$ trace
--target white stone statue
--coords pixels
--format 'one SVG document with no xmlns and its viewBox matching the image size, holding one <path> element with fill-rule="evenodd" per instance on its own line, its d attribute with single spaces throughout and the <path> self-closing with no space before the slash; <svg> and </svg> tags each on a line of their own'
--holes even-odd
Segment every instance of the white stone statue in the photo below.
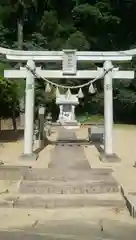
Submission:
<svg viewBox="0 0 136 240">
<path fill-rule="evenodd" d="M 67 124 L 76 125 L 78 124 L 76 119 L 75 116 L 75 108 L 77 104 L 78 106 L 79 102 L 77 96 L 78 95 L 72 95 L 72 94 L 68 96 L 67 96 L 60 94 L 61 95 L 57 96 L 56 100 L 56 104 L 59 105 L 60 111 L 58 119 L 58 122 L 64 125 Z"/>
</svg>

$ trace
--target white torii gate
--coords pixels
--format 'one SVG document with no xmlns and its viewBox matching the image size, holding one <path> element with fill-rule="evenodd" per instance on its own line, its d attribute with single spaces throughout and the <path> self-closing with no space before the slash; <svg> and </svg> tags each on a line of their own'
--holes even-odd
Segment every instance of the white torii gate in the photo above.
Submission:
<svg viewBox="0 0 136 240">
<path fill-rule="evenodd" d="M 34 61 L 63 61 L 63 70 L 42 70 L 37 67 L 36 71 L 41 77 L 52 78 L 81 78 L 88 79 L 97 77 L 102 69 L 92 70 L 87 70 L 77 71 L 76 68 L 77 61 L 85 61 L 104 62 L 104 68 L 108 71 L 104 78 L 104 106 L 105 130 L 104 157 L 110 159 L 114 157 L 112 146 L 112 136 L 113 114 L 113 108 L 112 85 L 112 79 L 134 79 L 134 71 L 118 71 L 118 69 L 111 69 L 112 65 L 112 61 L 116 62 L 129 61 L 133 58 L 131 57 L 136 54 L 136 49 L 128 51 L 116 52 L 78 52 L 71 50 L 66 50 L 57 52 L 51 51 L 23 51 L 0 48 L 0 53 L 5 54 L 8 59 L 15 61 L 27 61 L 27 65 L 32 69 L 35 70 L 35 65 Z M 24 157 L 35 159 L 36 157 L 33 153 L 32 147 L 33 125 L 34 103 L 34 78 L 33 74 L 26 69 L 21 68 L 20 70 L 8 70 L 4 72 L 4 76 L 8 78 L 26 78 L 26 90 L 25 113 L 25 122 L 24 145 Z"/>
<path fill-rule="evenodd" d="M 14 78 L 12 79 L 18 78 L 22 79 L 22 78 L 26 79 L 25 100 L 25 119 L 24 140 L 24 154 L 21 156 L 24 158 L 29 158 L 34 159 L 38 157 L 33 152 L 33 138 L 34 118 L 34 90 L 35 86 L 34 81 L 35 76 L 28 70 L 25 68 L 23 68 L 21 66 L 20 70 L 5 70 L 4 73 L 4 77 L 9 78 Z M 37 73 L 38 75 L 42 77 L 54 79 L 59 78 L 71 78 L 71 75 L 64 75 L 67 74 L 62 72 L 64 71 L 58 70 L 43 70 L 39 67 L 35 68 L 35 64 L 33 60 L 28 60 L 27 62 L 27 66 L 31 68 L 30 69 L 34 70 L 35 69 Z M 75 72 L 75 75 L 72 75 L 72 78 L 80 79 L 84 78 L 85 79 L 97 78 L 96 77 L 101 74 L 101 69 L 97 69 L 99 70 L 79 71 Z M 130 77 L 130 71 L 127 76 Z"/>
</svg>

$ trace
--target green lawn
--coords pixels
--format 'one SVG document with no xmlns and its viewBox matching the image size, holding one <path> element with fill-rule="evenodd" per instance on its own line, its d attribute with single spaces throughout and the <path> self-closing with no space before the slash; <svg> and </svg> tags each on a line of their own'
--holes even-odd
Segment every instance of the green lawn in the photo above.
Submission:
<svg viewBox="0 0 136 240">
<path fill-rule="evenodd" d="M 136 125 L 130 124 L 114 124 L 114 127 L 118 128 L 122 128 L 129 129 L 136 128 Z"/>
<path fill-rule="evenodd" d="M 104 117 L 100 115 L 93 115 L 89 116 L 77 116 L 77 120 L 81 122 L 82 123 L 96 123 L 94 122 L 99 123 L 103 123 L 104 121 Z"/>
<path fill-rule="evenodd" d="M 103 125 L 104 121 L 104 116 L 100 115 L 92 115 L 90 116 L 77 116 L 77 120 L 81 123 L 83 124 L 88 123 L 102 123 Z M 119 128 L 136 128 L 136 125 L 129 124 L 125 124 L 121 123 L 122 124 L 114 124 L 114 127 Z"/>
</svg>

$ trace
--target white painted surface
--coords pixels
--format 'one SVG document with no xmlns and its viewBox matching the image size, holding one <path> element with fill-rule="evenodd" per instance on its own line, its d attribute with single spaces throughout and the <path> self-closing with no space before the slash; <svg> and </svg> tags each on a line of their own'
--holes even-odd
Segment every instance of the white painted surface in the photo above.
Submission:
<svg viewBox="0 0 136 240">
<path fill-rule="evenodd" d="M 79 71 L 78 70 L 76 75 L 63 75 L 63 71 L 59 70 L 38 70 L 37 68 L 36 72 L 39 76 L 47 78 L 55 79 L 58 78 L 58 79 L 61 78 L 68 78 L 77 79 L 88 78 L 86 79 L 92 78 L 96 78 L 94 77 L 99 76 L 99 72 L 97 70 L 93 70 L 87 71 L 85 70 Z M 26 78 L 26 71 L 24 70 L 5 70 L 4 72 L 4 76 L 7 78 L 15 78 L 15 76 L 18 78 Z"/>
<path fill-rule="evenodd" d="M 55 56 L 55 55 L 60 56 L 63 54 L 63 51 L 34 51 L 16 50 L 0 47 L 0 53 L 3 54 L 8 55 L 12 55 L 21 56 L 19 55 L 26 56 L 46 56 L 50 55 Z M 132 50 L 118 51 L 77 51 L 76 54 L 85 55 L 89 55 L 104 56 L 108 56 L 112 55 L 114 56 L 118 55 L 122 56 L 126 55 L 127 56 L 135 55 L 136 53 L 136 49 L 130 49 Z"/>
<path fill-rule="evenodd" d="M 112 80 L 112 70 L 105 75 L 104 80 L 104 150 L 106 155 L 111 155 L 113 154 L 112 143 L 112 137 L 113 119 L 113 97 Z M 107 70 L 111 68 L 112 66 L 112 65 L 111 61 L 106 61 L 104 64 L 104 68 Z"/>
<path fill-rule="evenodd" d="M 67 123 L 69 122 L 70 123 L 74 121 L 75 122 L 76 122 L 75 115 L 75 106 L 79 104 L 79 99 L 78 101 L 77 95 L 73 94 L 68 95 L 70 96 L 63 95 L 65 94 L 60 94 L 59 97 L 56 98 L 56 104 L 59 105 L 60 110 L 58 120 L 58 122 L 64 123 L 63 124 L 67 122 Z"/>
<path fill-rule="evenodd" d="M 112 75 L 113 78 L 116 79 L 133 79 L 134 77 L 134 71 L 123 71 L 113 70 Z"/>
<path fill-rule="evenodd" d="M 112 79 L 133 79 L 134 77 L 134 71 L 119 71 L 119 68 L 114 68 L 114 69 L 110 71 L 105 75 L 104 80 L 104 150 L 106 155 L 112 155 L 113 153 L 112 139 L 113 121 L 113 92 L 112 83 Z M 101 68 L 101 71 L 104 71 L 105 68 L 107 70 L 113 67 L 112 62 L 110 61 L 105 61 L 104 65 L 104 69 Z"/>
<path fill-rule="evenodd" d="M 42 70 L 36 69 L 37 74 L 42 77 L 47 78 L 55 79 L 58 78 L 64 78 L 81 79 L 92 79 L 97 77 L 101 75 L 101 71 L 99 70 L 83 70 L 77 71 L 76 75 L 63 75 L 63 71 L 59 70 Z M 26 78 L 26 70 L 5 70 L 4 73 L 4 77 L 9 78 Z M 114 71 L 113 74 L 113 78 L 116 79 L 133 79 L 134 77 L 134 71 Z"/>
<path fill-rule="evenodd" d="M 33 138 L 34 120 L 34 78 L 31 72 L 30 72 L 26 70 L 26 81 L 25 98 L 25 121 L 24 138 L 24 154 L 29 155 L 31 155 L 33 152 Z M 33 61 L 32 60 L 28 60 L 27 64 L 30 68 L 34 69 L 35 67 L 35 65 Z"/>
<path fill-rule="evenodd" d="M 132 57 L 131 55 L 111 55 L 96 55 L 86 55 L 86 52 L 85 55 L 76 55 L 77 57 L 77 61 L 91 61 L 100 62 L 108 60 L 117 61 L 121 61 L 119 62 L 125 61 L 129 61 L 133 58 Z M 39 55 L 41 54 L 37 55 L 8 55 L 10 54 L 6 55 L 7 59 L 15 61 L 17 60 L 20 61 L 26 61 L 30 59 L 34 60 L 35 61 L 44 61 L 51 62 L 62 61 L 62 55 Z"/>
<path fill-rule="evenodd" d="M 67 104 L 63 105 L 60 106 L 60 111 L 58 121 L 62 122 L 61 121 L 64 123 L 67 122 L 71 122 L 73 119 L 74 118 L 72 110 L 72 105 L 70 104 L 65 105 Z"/>
<path fill-rule="evenodd" d="M 76 118 L 75 113 L 75 107 L 76 106 L 72 105 L 72 112 L 73 120 L 72 118 L 73 122 Z"/>
<path fill-rule="evenodd" d="M 76 55 L 76 51 L 74 50 L 64 50 L 63 52 L 62 63 L 63 75 L 76 75 L 77 61 Z"/>
<path fill-rule="evenodd" d="M 10 54 L 6 55 L 6 58 L 10 60 L 17 61 L 15 60 L 22 61 L 26 61 L 30 59 L 30 60 L 37 61 L 42 61 L 40 62 L 44 61 L 51 62 L 61 61 L 62 59 L 62 57 L 57 55 L 52 55 L 54 56 L 50 55 L 44 55 L 46 56 L 42 55 L 27 55 L 29 56 L 25 55 L 24 56 L 22 55 L 8 55 Z"/>
<path fill-rule="evenodd" d="M 26 70 L 4 70 L 4 77 L 7 78 L 14 78 L 12 79 L 17 78 L 26 78 L 27 74 Z"/>
<path fill-rule="evenodd" d="M 79 104 L 79 100 L 77 96 L 77 94 L 72 94 L 67 97 L 66 96 L 65 94 L 60 94 L 56 99 L 56 104 L 59 105 L 69 104 L 74 105 L 78 105 Z"/>
<path fill-rule="evenodd" d="M 13 60 L 26 61 L 30 59 L 32 60 L 43 61 L 62 61 L 64 51 L 31 51 L 15 50 L 3 48 L 0 47 L 0 52 L 1 54 L 5 54 L 8 59 Z M 76 53 L 77 61 L 95 61 L 97 62 L 109 60 L 114 61 L 127 61 L 131 60 L 133 55 L 136 55 L 136 49 L 131 49 L 133 50 L 119 51 L 99 51 L 101 52 L 90 51 L 86 52 L 82 51 L 77 51 Z"/>
<path fill-rule="evenodd" d="M 68 126 L 64 125 L 64 128 L 68 130 L 77 129 L 81 128 L 80 127 L 80 126 L 77 122 L 77 125 L 72 126 Z"/>
<path fill-rule="evenodd" d="M 16 50 L 5 48 L 0 47 L 0 53 L 3 54 L 8 55 L 12 57 L 13 56 L 46 56 L 53 56 L 51 57 L 57 56 L 61 56 L 63 55 L 63 51 L 32 51 Z M 123 58 L 125 56 L 131 57 L 132 55 L 136 55 L 136 49 L 131 49 L 133 50 L 119 51 L 87 51 L 89 52 L 83 51 L 77 51 L 76 54 L 78 56 L 95 56 L 99 57 L 114 56 L 114 57 L 119 56 Z"/>
<path fill-rule="evenodd" d="M 45 107 L 39 107 L 39 112 L 38 110 L 39 114 L 40 115 L 44 115 L 45 111 Z"/>
<path fill-rule="evenodd" d="M 112 78 L 115 79 L 134 79 L 135 75 L 135 72 L 133 71 L 131 71 L 127 70 L 129 71 L 125 70 L 127 71 L 123 70 L 119 70 L 119 68 L 114 68 L 112 71 Z M 99 73 L 101 73 L 102 76 L 104 73 L 104 69 L 102 68 L 97 68 Z"/>
</svg>

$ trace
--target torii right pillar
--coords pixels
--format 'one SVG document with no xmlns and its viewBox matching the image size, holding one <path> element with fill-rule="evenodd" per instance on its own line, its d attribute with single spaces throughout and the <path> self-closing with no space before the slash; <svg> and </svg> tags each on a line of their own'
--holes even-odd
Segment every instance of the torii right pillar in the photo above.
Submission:
<svg viewBox="0 0 136 240">
<path fill-rule="evenodd" d="M 100 154 L 100 160 L 103 161 L 115 162 L 120 160 L 118 156 L 113 152 L 113 94 L 112 79 L 133 79 L 134 77 L 134 71 L 119 71 L 118 68 L 113 68 L 112 62 L 110 61 L 105 61 L 104 64 L 103 70 L 107 71 L 104 78 L 104 152 Z"/>
</svg>

